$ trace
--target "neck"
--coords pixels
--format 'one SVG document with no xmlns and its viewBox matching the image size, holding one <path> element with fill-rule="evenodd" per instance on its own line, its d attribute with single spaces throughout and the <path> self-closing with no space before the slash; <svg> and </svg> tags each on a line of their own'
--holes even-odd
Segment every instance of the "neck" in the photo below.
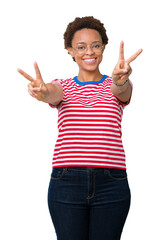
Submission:
<svg viewBox="0 0 160 240">
<path fill-rule="evenodd" d="M 77 77 L 79 81 L 83 82 L 92 81 L 99 81 L 103 76 L 99 71 L 99 70 L 96 72 L 85 72 L 79 71 L 79 73 Z"/>
</svg>

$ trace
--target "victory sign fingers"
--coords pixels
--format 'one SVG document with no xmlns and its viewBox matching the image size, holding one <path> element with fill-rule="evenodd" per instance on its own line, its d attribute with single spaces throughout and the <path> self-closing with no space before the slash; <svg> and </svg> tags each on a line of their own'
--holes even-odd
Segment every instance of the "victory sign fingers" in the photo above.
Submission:
<svg viewBox="0 0 160 240">
<path fill-rule="evenodd" d="M 32 77 L 21 69 L 17 69 L 20 74 L 32 83 L 32 86 L 37 87 L 39 87 L 44 84 L 39 68 L 37 63 L 35 62 L 34 61 L 34 65 L 36 76 L 36 78 L 34 78 Z"/>
<path fill-rule="evenodd" d="M 124 43 L 122 40 L 120 44 L 119 57 L 119 61 L 124 61 L 128 64 L 129 64 L 133 61 L 142 53 L 143 49 L 140 49 L 127 60 L 124 60 Z"/>
<path fill-rule="evenodd" d="M 131 56 L 128 60 L 125 61 L 129 64 L 133 61 L 141 54 L 143 50 L 141 49 L 139 49 L 136 53 Z"/>
<path fill-rule="evenodd" d="M 30 81 L 32 82 L 36 79 L 33 78 L 25 72 L 22 70 L 18 68 L 17 71 L 24 77 Z"/>
</svg>

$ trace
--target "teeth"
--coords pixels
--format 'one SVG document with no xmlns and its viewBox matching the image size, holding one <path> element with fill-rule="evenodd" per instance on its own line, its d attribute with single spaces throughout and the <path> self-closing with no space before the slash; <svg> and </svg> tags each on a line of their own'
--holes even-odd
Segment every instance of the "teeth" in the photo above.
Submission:
<svg viewBox="0 0 160 240">
<path fill-rule="evenodd" d="M 95 60 L 95 58 L 93 59 L 85 59 L 84 61 L 90 62 Z"/>
</svg>

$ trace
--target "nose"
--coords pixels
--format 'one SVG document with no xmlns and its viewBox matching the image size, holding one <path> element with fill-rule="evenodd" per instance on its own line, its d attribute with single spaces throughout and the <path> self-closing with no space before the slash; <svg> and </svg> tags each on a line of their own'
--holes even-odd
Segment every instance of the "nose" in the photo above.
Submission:
<svg viewBox="0 0 160 240">
<path fill-rule="evenodd" d="M 86 50 L 86 54 L 93 54 L 94 52 L 91 46 L 87 46 Z"/>
</svg>

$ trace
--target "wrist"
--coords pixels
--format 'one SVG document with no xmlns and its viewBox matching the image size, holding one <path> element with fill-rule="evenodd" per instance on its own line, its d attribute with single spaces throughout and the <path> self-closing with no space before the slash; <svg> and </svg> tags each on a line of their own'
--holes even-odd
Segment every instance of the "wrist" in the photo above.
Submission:
<svg viewBox="0 0 160 240">
<path fill-rule="evenodd" d="M 38 100 L 43 102 L 47 102 L 49 97 L 49 91 L 46 84 L 44 85 L 43 85 L 38 93 L 37 101 Z"/>
<path fill-rule="evenodd" d="M 125 85 L 129 80 L 128 78 L 124 83 L 120 84 L 117 84 L 117 83 L 113 81 L 113 85 L 114 83 L 117 87 L 121 87 Z"/>
<path fill-rule="evenodd" d="M 50 94 L 48 89 L 46 85 L 46 88 L 44 92 L 42 93 L 41 97 L 41 101 L 48 103 L 50 99 Z"/>
<path fill-rule="evenodd" d="M 121 94 L 125 92 L 126 90 L 127 92 L 128 87 L 129 89 L 130 83 L 128 78 L 126 81 L 120 84 L 118 84 L 112 80 L 112 90 L 113 88 L 115 93 L 116 91 L 116 94 Z"/>
</svg>

